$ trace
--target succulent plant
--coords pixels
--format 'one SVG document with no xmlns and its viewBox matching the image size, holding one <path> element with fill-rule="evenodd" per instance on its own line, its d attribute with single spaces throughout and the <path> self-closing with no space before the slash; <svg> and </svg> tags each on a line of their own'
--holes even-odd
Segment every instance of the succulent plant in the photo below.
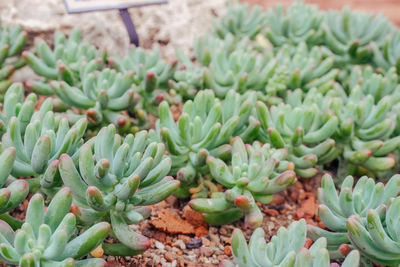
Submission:
<svg viewBox="0 0 400 267">
<path fill-rule="evenodd" d="M 380 43 L 384 40 L 387 35 L 393 31 L 393 26 L 387 18 L 381 14 L 376 15 L 359 11 L 353 11 L 347 6 L 340 11 L 334 10 L 329 10 L 325 17 L 324 32 L 325 39 L 324 44 L 329 47 L 336 56 L 337 64 L 342 65 L 350 63 L 368 63 L 372 61 L 373 55 L 373 42 Z"/>
<path fill-rule="evenodd" d="M 345 77 L 340 77 L 341 83 L 345 89 L 348 96 L 352 95 L 354 90 L 353 90 L 357 85 L 361 87 L 361 92 L 363 96 L 370 95 L 374 96 L 375 104 L 379 101 L 384 97 L 388 95 L 396 98 L 392 101 L 396 101 L 399 97 L 399 80 L 398 75 L 396 72 L 396 68 L 393 67 L 388 69 L 387 71 L 383 71 L 378 69 L 374 70 L 370 65 L 363 66 L 357 65 L 351 68 L 348 74 L 340 75 Z"/>
<path fill-rule="evenodd" d="M 177 50 L 176 52 L 179 64 L 174 74 L 174 78 L 169 80 L 169 87 L 172 89 L 184 99 L 182 100 L 193 99 L 198 90 L 204 89 L 204 68 L 194 62 L 181 50 Z"/>
<path fill-rule="evenodd" d="M 285 66 L 279 66 L 277 59 L 268 53 L 261 53 L 247 48 L 237 47 L 232 52 L 228 52 L 225 48 L 212 50 L 209 54 L 210 59 L 204 71 L 204 78 L 205 88 L 213 89 L 217 97 L 224 98 L 228 91 L 232 89 L 239 93 L 243 93 L 249 90 L 253 90 L 260 91 L 266 94 L 274 96 L 278 93 L 284 91 L 287 86 L 289 75 Z"/>
<path fill-rule="evenodd" d="M 257 117 L 261 124 L 260 132 L 258 138 L 264 142 L 270 142 L 273 147 L 279 149 L 286 148 L 289 153 L 288 160 L 295 164 L 295 172 L 302 177 L 312 177 L 318 172 L 314 165 L 318 164 L 321 165 L 329 162 L 336 158 L 340 152 L 335 147 L 335 141 L 331 138 L 338 128 L 338 118 L 330 112 L 325 112 L 315 103 L 307 103 L 306 101 L 297 106 L 292 106 L 289 104 L 282 104 L 268 108 L 264 103 L 258 101 L 256 105 Z"/>
<path fill-rule="evenodd" d="M 40 185 L 45 189 L 53 189 L 61 184 L 57 169 L 58 159 L 62 153 L 67 153 L 73 155 L 83 143 L 82 138 L 85 132 L 87 124 L 86 119 L 81 119 L 70 128 L 67 119 L 56 117 L 52 111 L 52 106 L 50 98 L 43 102 L 39 110 L 35 111 L 35 108 L 37 99 L 35 94 L 30 94 L 24 99 L 24 92 L 21 84 L 15 84 L 10 87 L 5 96 L 4 109 L 4 115 L 0 116 L 1 121 L 6 128 L 6 132 L 2 136 L 2 151 L 12 147 L 16 150 L 16 158 L 11 173 L 14 177 L 36 177 L 33 179 L 26 179 L 30 184 L 30 191 L 36 191 Z"/>
<path fill-rule="evenodd" d="M 105 266 L 106 262 L 102 259 L 73 260 L 84 257 L 101 244 L 110 231 L 110 225 L 105 222 L 98 223 L 87 229 L 81 234 L 77 236 L 76 220 L 75 215 L 69 212 L 72 201 L 72 190 L 66 187 L 58 192 L 51 201 L 48 207 L 45 207 L 42 194 L 35 194 L 31 199 L 28 205 L 26 216 L 24 221 L 19 229 L 14 229 L 4 221 L 0 220 L 0 259 L 8 264 L 18 265 L 22 267 L 32 266 Z"/>
<path fill-rule="evenodd" d="M 339 160 L 340 165 L 338 170 L 340 174 L 350 174 L 365 173 L 371 176 L 383 176 L 383 172 L 390 172 L 395 165 L 396 159 L 393 154 L 400 145 L 400 136 L 393 136 L 397 123 L 397 116 L 393 109 L 393 96 L 387 95 L 382 98 L 375 104 L 375 99 L 371 94 L 364 97 L 360 86 L 356 86 L 352 90 L 347 102 L 340 98 L 331 98 L 329 108 L 339 119 L 339 130 L 335 139 L 343 152 Z"/>
<path fill-rule="evenodd" d="M 54 47 L 52 50 L 43 39 L 35 39 L 35 53 L 28 51 L 23 52 L 23 56 L 28 64 L 36 74 L 43 77 L 48 80 L 58 80 L 63 81 L 72 86 L 76 86 L 80 84 L 81 78 L 81 72 L 88 71 L 85 67 L 90 67 L 93 69 L 98 69 L 105 63 L 106 53 L 97 49 L 96 47 L 82 40 L 80 31 L 76 28 L 74 28 L 67 39 L 62 32 L 56 32 L 54 35 Z M 42 82 L 37 82 L 32 85 L 33 89 L 37 92 L 49 93 L 51 90 L 47 84 Z"/>
<path fill-rule="evenodd" d="M 400 55 L 400 33 L 397 29 L 392 32 L 386 36 L 383 42 L 374 43 L 373 48 L 374 46 L 374 56 L 373 61 L 377 66 L 382 68 L 388 70 L 395 66 L 398 75 L 399 74 L 400 68 L 400 63 L 399 59 Z"/>
<path fill-rule="evenodd" d="M 360 178 L 354 186 L 354 178 L 348 175 L 343 182 L 339 193 L 336 192 L 334 181 L 330 175 L 326 174 L 322 179 L 321 186 L 318 190 L 318 202 L 319 200 L 318 214 L 322 222 L 330 231 L 322 229 L 316 226 L 308 225 L 308 235 L 311 239 L 315 240 L 321 237 L 327 238 L 330 253 L 332 258 L 339 258 L 343 257 L 343 244 L 350 244 L 349 235 L 348 220 L 353 216 L 357 216 L 365 224 L 367 224 L 368 213 L 375 212 L 380 215 L 381 219 L 384 219 L 386 208 L 391 198 L 396 197 L 400 189 L 400 175 L 394 175 L 385 186 L 382 182 L 375 183 L 373 179 L 365 176 Z"/>
<path fill-rule="evenodd" d="M 27 33 L 23 31 L 21 26 L 9 27 L 2 25 L 0 18 L 0 100 L 3 101 L 4 94 L 7 89 L 11 84 L 9 78 L 15 69 L 22 67 L 25 63 L 24 59 L 20 55 L 26 43 Z"/>
<path fill-rule="evenodd" d="M 272 59 L 272 55 L 268 50 L 257 44 L 257 42 L 244 38 L 240 40 L 236 40 L 234 36 L 229 33 L 222 40 L 215 37 L 206 35 L 195 39 L 193 46 L 195 62 L 180 50 L 177 51 L 177 55 L 179 64 L 174 76 L 174 80 L 169 81 L 169 86 L 185 100 L 194 98 L 195 94 L 198 90 L 211 89 L 215 91 L 217 97 L 224 98 L 229 89 L 229 85 L 235 84 L 233 87 L 242 92 L 252 89 L 253 84 L 249 84 L 261 79 L 255 75 L 256 69 L 253 69 L 251 61 L 256 59 L 260 61 L 264 53 L 266 60 L 273 60 L 270 67 L 271 73 L 266 74 L 269 86 L 269 90 L 276 91 L 283 90 L 280 80 L 284 80 L 286 73 L 283 69 L 275 75 L 273 71 L 275 68 L 276 60 Z M 233 63 L 234 59 L 228 55 L 236 53 L 238 57 L 247 55 L 251 55 L 252 58 L 248 60 L 249 66 L 244 67 L 239 64 Z M 220 70 L 217 76 L 210 74 L 212 68 Z M 228 64 L 232 63 L 232 66 L 223 66 L 219 64 L 229 60 Z M 230 67 L 228 76 L 222 69 Z M 251 72 L 251 77 L 247 77 L 246 71 Z M 261 90 L 262 88 L 258 86 L 255 89 Z M 246 84 L 239 84 L 240 81 Z M 226 82 L 221 81 L 226 78 Z M 222 77 L 222 80 L 217 78 Z"/>
<path fill-rule="evenodd" d="M 0 155 L 0 160 L 1 164 L 0 171 L 0 215 L 0 219 L 10 217 L 6 214 L 3 214 L 15 208 L 24 201 L 27 196 L 29 192 L 29 186 L 27 182 L 23 180 L 16 180 L 9 176 L 13 167 L 16 156 L 16 152 L 15 148 L 11 147 L 4 150 Z"/>
<path fill-rule="evenodd" d="M 66 154 L 60 156 L 59 169 L 60 175 L 65 185 L 72 189 L 75 203 L 74 213 L 83 224 L 90 225 L 99 221 L 110 220 L 113 234 L 121 243 L 109 244 L 104 244 L 103 249 L 107 254 L 128 255 L 136 255 L 147 249 L 150 245 L 149 239 L 133 231 L 129 225 L 139 222 L 150 215 L 151 208 L 146 206 L 156 204 L 170 195 L 179 185 L 179 181 L 174 180 L 170 177 L 166 177 L 171 167 L 171 159 L 164 155 L 164 144 L 153 142 L 146 145 L 148 137 L 147 132 L 143 131 L 137 133 L 135 137 L 130 134 L 123 139 L 117 134 L 114 126 L 110 125 L 100 130 L 99 134 L 81 147 L 77 161 L 79 168 L 76 167 L 72 158 Z"/>
<path fill-rule="evenodd" d="M 265 204 L 271 201 L 274 193 L 280 192 L 296 182 L 296 174 L 290 169 L 293 169 L 293 164 L 287 161 L 287 150 L 283 149 L 272 149 L 269 144 L 261 145 L 258 141 L 251 145 L 245 145 L 240 137 L 235 137 L 232 142 L 232 155 L 231 166 L 229 166 L 219 159 L 211 156 L 207 156 L 206 163 L 209 168 L 212 177 L 220 184 L 229 189 L 223 193 L 219 192 L 213 193 L 212 198 L 200 198 L 191 200 L 190 205 L 193 209 L 203 213 L 206 221 L 211 224 L 226 224 L 238 219 L 245 213 L 246 218 L 246 223 L 252 227 L 258 227 L 262 222 L 262 214 L 255 202 L 257 201 Z"/>
<path fill-rule="evenodd" d="M 224 39 L 220 39 L 212 35 L 204 35 L 194 39 L 193 46 L 193 50 L 194 58 L 200 65 L 205 66 L 209 66 L 213 58 L 212 58 L 214 51 L 224 51 L 228 55 L 236 50 L 245 51 L 257 51 L 261 53 L 266 53 L 267 58 L 271 56 L 270 50 L 258 44 L 258 42 L 250 40 L 248 37 L 244 37 L 239 40 L 235 39 L 235 36 L 229 33 L 225 37 Z"/>
<path fill-rule="evenodd" d="M 283 6 L 279 3 L 275 8 L 271 8 L 266 11 L 267 29 L 265 34 L 269 41 L 275 46 L 279 47 L 285 44 L 294 45 L 304 42 L 310 46 L 320 44 L 323 42 L 323 31 L 321 25 L 323 21 L 324 14 L 320 11 L 316 5 L 312 5 L 301 2 L 294 2 L 284 11 Z"/>
<path fill-rule="evenodd" d="M 346 223 L 350 240 L 354 247 L 358 249 L 363 257 L 365 257 L 369 260 L 368 264 L 372 262 L 383 264 L 386 266 L 398 266 L 400 263 L 399 248 L 400 250 L 400 242 L 398 233 L 399 221 L 400 198 L 396 197 L 395 199 L 389 199 L 387 211 L 385 212 L 386 208 L 381 210 L 369 209 L 366 213 L 366 217 L 363 221 L 356 214 L 349 217 Z"/>
<path fill-rule="evenodd" d="M 227 6 L 227 10 L 225 15 L 219 17 L 213 20 L 213 33 L 221 39 L 225 39 L 228 34 L 232 34 L 235 38 L 240 39 L 244 37 L 247 37 L 254 40 L 259 33 L 263 30 L 266 24 L 266 19 L 261 6 L 257 5 L 250 8 L 249 3 L 235 3 Z"/>
<path fill-rule="evenodd" d="M 135 112 L 145 113 L 147 112 L 153 115 L 157 115 L 157 107 L 164 99 L 170 103 L 174 101 L 175 94 L 170 94 L 168 90 L 169 86 L 168 81 L 173 78 L 178 63 L 176 59 L 168 61 L 161 57 L 159 49 L 155 48 L 151 51 L 147 51 L 139 47 L 133 47 L 124 58 L 109 58 L 108 61 L 114 68 L 123 73 L 134 73 L 133 90 L 140 95 L 139 101 L 135 107 Z M 139 115 L 139 119 L 144 120 L 146 119 L 146 115 Z"/>
<path fill-rule="evenodd" d="M 333 57 L 327 54 L 324 47 L 313 46 L 310 50 L 305 42 L 301 42 L 297 47 L 293 47 L 287 44 L 278 49 L 276 56 L 280 64 L 288 67 L 290 75 L 288 84 L 288 88 L 293 89 L 301 88 L 306 91 L 314 87 L 318 88 L 321 92 L 325 93 L 332 88 L 339 70 L 333 68 L 334 61 Z"/>
<path fill-rule="evenodd" d="M 84 110 L 86 117 L 93 126 L 103 126 L 111 123 L 118 127 L 119 131 L 123 132 L 129 130 L 131 125 L 131 121 L 128 115 L 121 113 L 122 110 L 126 112 L 134 107 L 139 101 L 139 95 L 133 91 L 134 72 L 127 72 L 123 74 L 107 68 L 100 71 L 96 71 L 85 73 L 81 73 L 81 86 L 77 87 L 68 85 L 65 81 L 55 81 L 51 82 L 51 86 L 59 98 L 71 107 L 75 107 Z M 76 115 L 71 118 L 79 118 L 80 116 Z"/>
<path fill-rule="evenodd" d="M 321 238 L 314 242 L 310 248 L 305 248 L 306 236 L 306 224 L 304 219 L 291 223 L 288 228 L 280 227 L 276 235 L 272 237 L 270 242 L 266 243 L 264 231 L 260 228 L 256 229 L 252 235 L 248 245 L 242 232 L 238 229 L 235 230 L 231 238 L 232 252 L 237 265 L 240 267 L 255 266 L 265 267 L 274 266 L 286 266 L 290 267 L 299 266 L 309 267 L 314 266 L 322 266 L 326 267 L 330 266 L 330 259 L 329 254 L 326 248 L 327 242 L 325 238 Z M 360 256 L 357 250 L 350 251 L 341 266 L 348 267 L 359 266 L 359 260 Z M 225 261 L 219 266 L 227 267 L 236 266 L 232 263 Z"/>
<path fill-rule="evenodd" d="M 235 136 L 240 136 L 245 140 L 252 140 L 258 135 L 259 123 L 251 114 L 255 100 L 255 95 L 251 93 L 246 94 L 242 96 L 236 93 L 232 90 L 228 92 L 225 100 L 221 101 L 216 98 L 212 90 L 204 90 L 197 93 L 193 101 L 189 100 L 185 102 L 179 119 L 175 122 L 172 114 L 166 101 L 160 104 L 160 118 L 156 123 L 156 129 L 149 132 L 150 136 L 152 140 L 159 140 L 165 143 L 167 149 L 172 160 L 171 174 L 176 176 L 181 182 L 181 188 L 175 193 L 183 198 L 189 196 L 189 191 L 205 198 L 207 191 L 202 181 L 206 181 L 206 187 L 210 187 L 209 180 L 205 180 L 204 174 L 207 174 L 206 157 L 211 156 L 218 158 L 229 156 L 231 150 L 229 143 L 230 139 Z"/>
</svg>

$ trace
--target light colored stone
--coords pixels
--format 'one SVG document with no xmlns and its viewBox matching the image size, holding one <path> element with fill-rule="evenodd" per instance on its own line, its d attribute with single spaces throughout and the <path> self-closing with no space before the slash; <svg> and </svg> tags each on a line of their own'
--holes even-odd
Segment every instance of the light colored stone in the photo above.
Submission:
<svg viewBox="0 0 400 267">
<path fill-rule="evenodd" d="M 179 248 L 183 250 L 186 249 L 186 245 L 185 244 L 182 240 L 178 239 L 179 240 L 176 240 L 174 244 L 177 246 L 181 247 Z"/>
<path fill-rule="evenodd" d="M 156 248 L 161 249 L 159 250 L 164 250 L 165 246 L 160 242 L 159 241 L 155 241 L 155 244 Z"/>
</svg>

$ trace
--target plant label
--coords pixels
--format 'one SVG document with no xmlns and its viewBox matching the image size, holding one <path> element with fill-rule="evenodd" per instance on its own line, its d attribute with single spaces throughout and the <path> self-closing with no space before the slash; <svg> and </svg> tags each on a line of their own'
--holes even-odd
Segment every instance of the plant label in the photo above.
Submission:
<svg viewBox="0 0 400 267">
<path fill-rule="evenodd" d="M 114 9 L 125 9 L 130 7 L 134 7 L 148 5 L 159 4 L 163 4 L 168 2 L 168 0 L 64 0 L 68 13 L 75 13 L 95 11 Z"/>
</svg>

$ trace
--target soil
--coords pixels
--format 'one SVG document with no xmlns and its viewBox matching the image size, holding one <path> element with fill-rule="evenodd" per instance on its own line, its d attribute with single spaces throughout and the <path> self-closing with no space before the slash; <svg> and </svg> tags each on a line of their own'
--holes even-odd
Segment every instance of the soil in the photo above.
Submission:
<svg viewBox="0 0 400 267">
<path fill-rule="evenodd" d="M 131 227 L 151 239 L 151 248 L 142 254 L 134 257 L 123 257 L 103 256 L 111 266 L 217 266 L 220 261 L 226 259 L 232 260 L 230 237 L 235 227 L 243 230 L 248 240 L 253 230 L 246 228 L 242 220 L 231 225 L 211 226 L 204 222 L 201 214 L 194 211 L 187 205 L 187 201 L 169 197 L 168 199 L 154 206 L 150 219 Z M 30 45 L 38 36 L 51 42 L 54 31 L 59 30 L 67 32 L 74 26 L 81 28 L 86 39 L 98 44 L 102 44 L 112 51 L 124 52 L 129 48 L 127 35 L 116 11 L 97 12 L 72 15 L 66 13 L 62 0 L 0 0 L 0 15 L 5 24 L 22 24 L 28 33 Z M 207 31 L 211 25 L 211 18 L 225 11 L 224 0 L 203 1 L 199 0 L 170 0 L 168 5 L 138 8 L 130 10 L 141 40 L 141 45 L 148 48 L 156 44 L 162 46 L 164 54 L 168 57 L 173 57 L 175 48 L 181 48 L 190 52 L 193 38 Z M 323 226 L 316 213 L 317 207 L 316 191 L 320 184 L 322 173 L 315 177 L 307 179 L 300 179 L 296 185 L 274 196 L 274 200 L 268 205 L 259 205 L 265 216 L 261 227 L 265 230 L 267 241 L 282 226 L 286 227 L 293 221 L 304 217 L 308 223 Z M 338 9 L 347 4 L 354 8 L 367 11 L 382 12 L 396 24 L 400 25 L 398 0 L 309 0 L 305 2 L 317 3 L 322 9 L 334 8 Z M 252 4 L 260 4 L 267 8 L 279 2 L 287 6 L 292 0 L 246 0 Z M 28 201 L 24 201 L 12 214 L 23 220 Z M 32 73 L 28 71 L 13 78 L 16 80 L 28 80 Z M 179 113 L 182 107 L 175 106 L 171 108 L 174 115 Z"/>
<path fill-rule="evenodd" d="M 102 256 L 102 252 L 96 251 L 90 254 L 106 259 L 109 267 L 126 266 L 143 266 L 172 267 L 176 266 L 206 267 L 217 266 L 223 259 L 233 260 L 230 243 L 231 234 L 235 228 L 241 229 L 248 241 L 254 230 L 246 227 L 242 219 L 231 225 L 217 226 L 208 225 L 203 219 L 202 214 L 193 210 L 187 205 L 188 201 L 171 196 L 152 207 L 151 217 L 139 224 L 130 226 L 136 231 L 148 237 L 151 241 L 151 247 L 141 255 L 129 257 Z M 320 173 L 310 179 L 301 179 L 293 186 L 275 195 L 273 201 L 265 205 L 258 204 L 264 216 L 263 222 L 260 227 L 264 229 L 267 241 L 276 233 L 280 226 L 287 227 L 291 222 L 304 218 L 308 224 L 317 225 L 324 228 L 317 214 L 317 204 L 316 193 L 324 173 Z M 31 195 L 10 214 L 20 220 L 24 219 Z M 117 241 L 108 238 L 107 243 L 112 243 Z M 306 245 L 310 246 L 313 241 L 307 240 Z"/>
<path fill-rule="evenodd" d="M 116 257 L 110 256 L 106 257 L 107 262 L 112 266 L 193 266 L 203 267 L 216 266 L 224 259 L 233 260 L 230 244 L 230 236 L 235 228 L 241 228 L 248 240 L 253 231 L 245 226 L 243 220 L 237 222 L 232 225 L 216 226 L 211 226 L 204 222 L 201 214 L 191 209 L 187 204 L 187 200 L 181 200 L 171 196 L 166 200 L 154 206 L 151 218 L 133 227 L 139 232 L 150 238 L 151 242 L 151 248 L 142 254 L 134 257 Z M 322 173 L 312 178 L 301 179 L 297 184 L 274 196 L 274 200 L 270 203 L 265 205 L 259 205 L 265 216 L 261 227 L 265 230 L 267 240 L 274 235 L 281 226 L 287 227 L 292 221 L 305 218 L 308 223 L 324 227 L 320 221 L 316 212 L 317 205 L 316 192 L 320 184 Z M 310 242 L 306 243 L 310 246 Z"/>
</svg>

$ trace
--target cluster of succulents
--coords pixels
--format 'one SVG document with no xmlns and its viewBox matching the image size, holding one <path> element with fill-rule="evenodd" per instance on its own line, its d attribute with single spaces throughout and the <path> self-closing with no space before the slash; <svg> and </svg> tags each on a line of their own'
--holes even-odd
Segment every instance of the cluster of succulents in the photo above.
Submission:
<svg viewBox="0 0 400 267">
<path fill-rule="evenodd" d="M 220 184 L 229 189 L 224 192 L 214 192 L 211 199 L 203 198 L 199 198 L 191 200 L 190 205 L 193 209 L 204 213 L 204 219 L 211 224 L 226 224 L 236 220 L 244 215 L 246 216 L 246 223 L 252 227 L 256 227 L 261 225 L 263 217 L 259 207 L 255 204 L 258 202 L 265 204 L 271 202 L 274 193 L 279 192 L 296 182 L 296 174 L 292 169 L 294 168 L 293 163 L 286 160 L 289 152 L 285 149 L 272 149 L 269 144 L 261 145 L 258 141 L 251 145 L 245 145 L 240 137 L 235 137 L 232 143 L 232 153 L 231 166 L 229 167 L 220 159 L 208 156 L 205 162 L 209 168 L 211 176 Z"/>
<path fill-rule="evenodd" d="M 228 34 L 233 34 L 236 38 L 240 39 L 244 37 L 248 37 L 254 40 L 256 37 L 263 29 L 266 25 L 266 18 L 265 14 L 263 14 L 261 6 L 256 6 L 251 9 L 248 3 L 239 6 L 237 5 L 228 5 L 226 15 L 221 18 L 213 19 L 213 33 L 221 39 L 225 39 Z"/>
<path fill-rule="evenodd" d="M 322 41 L 324 36 L 324 32 L 322 27 L 324 19 L 324 14 L 320 12 L 317 6 L 308 4 L 301 2 L 295 2 L 285 10 L 282 5 L 278 4 L 275 8 L 268 9 L 266 12 L 267 27 L 263 33 L 273 45 L 279 47 L 285 45 L 285 44 L 294 45 L 304 42 L 311 46 L 320 44 Z"/>
<path fill-rule="evenodd" d="M 73 191 L 75 207 L 73 212 L 79 221 L 90 225 L 100 221 L 110 220 L 111 225 L 114 235 L 122 243 L 114 244 L 104 244 L 104 250 L 113 254 L 126 255 L 135 255 L 144 251 L 150 246 L 150 241 L 145 237 L 134 232 L 129 225 L 137 223 L 150 216 L 151 208 L 145 206 L 156 204 L 166 198 L 179 187 L 179 182 L 170 177 L 165 177 L 171 166 L 171 159 L 164 155 L 164 144 L 153 142 L 146 146 L 147 131 L 138 132 L 134 137 L 131 133 L 123 139 L 118 134 L 117 136 L 115 126 L 111 125 L 100 130 L 96 137 L 81 147 L 77 161 L 78 168 L 71 157 L 66 154 L 61 155 L 59 162 L 59 173 L 65 185 L 70 187 Z"/>
<path fill-rule="evenodd" d="M 346 245 L 359 250 L 362 257 L 362 261 L 366 264 L 373 262 L 393 266 L 397 266 L 400 260 L 396 251 L 398 247 L 399 243 L 395 228 L 397 227 L 398 219 L 398 211 L 400 200 L 398 194 L 400 187 L 400 175 L 395 175 L 390 179 L 385 186 L 382 182 L 375 183 L 373 179 L 365 176 L 360 178 L 354 185 L 354 178 L 351 176 L 346 177 L 343 182 L 339 194 L 336 191 L 332 176 L 324 175 L 321 186 L 318 192 L 318 199 L 320 204 L 318 208 L 318 214 L 322 221 L 329 231 L 312 225 L 307 226 L 308 235 L 311 239 L 316 240 L 321 237 L 325 237 L 327 240 L 328 248 L 333 258 L 343 258 Z"/>
<path fill-rule="evenodd" d="M 306 221 L 304 219 L 292 223 L 287 229 L 281 226 L 276 235 L 272 237 L 268 244 L 265 240 L 265 236 L 264 231 L 260 228 L 256 229 L 252 235 L 248 245 L 247 244 L 243 234 L 239 229 L 235 230 L 231 238 L 232 250 L 233 255 L 236 262 L 239 267 L 254 266 L 302 266 L 306 267 L 310 266 L 322 266 L 326 267 L 330 266 L 330 256 L 327 247 L 327 239 L 322 237 L 315 241 L 310 248 L 305 248 L 306 236 Z M 360 254 L 356 249 L 347 254 L 341 266 L 344 267 L 359 266 Z M 226 267 L 235 266 L 234 264 L 228 261 L 223 261 L 222 266 Z"/>
<path fill-rule="evenodd" d="M 375 15 L 372 13 L 368 13 L 357 11 L 353 11 L 347 6 L 340 11 L 329 10 L 326 17 L 324 36 L 324 42 L 338 58 L 338 63 L 344 64 L 353 63 L 367 63 L 371 61 L 373 56 L 373 48 L 372 46 L 375 42 L 377 45 L 384 40 L 387 35 L 393 32 L 393 26 L 387 18 L 381 14 Z"/>
<path fill-rule="evenodd" d="M 170 92 L 169 87 L 169 81 L 173 78 L 178 62 L 177 60 L 165 60 L 161 55 L 159 50 L 155 48 L 151 51 L 147 51 L 141 48 L 132 48 L 128 53 L 126 57 L 121 58 L 117 57 L 108 59 L 109 63 L 118 71 L 124 73 L 132 73 L 134 76 L 133 89 L 140 97 L 138 102 L 133 111 L 140 114 L 138 119 L 143 121 L 146 117 L 146 113 L 157 115 L 157 106 L 164 100 L 174 104 L 179 98 L 174 92 Z"/>
<path fill-rule="evenodd" d="M 229 91 L 223 102 L 216 98 L 212 90 L 205 90 L 198 93 L 192 102 L 191 100 L 185 102 L 178 120 L 177 119 L 176 123 L 166 101 L 161 103 L 159 109 L 159 119 L 156 123 L 155 129 L 149 132 L 151 140 L 160 141 L 164 143 L 172 161 L 171 174 L 176 176 L 181 182 L 181 188 L 175 193 L 183 197 L 190 193 L 205 197 L 210 192 L 216 191 L 210 182 L 207 182 L 208 168 L 205 164 L 208 156 L 213 156 L 219 158 L 226 158 L 230 156 L 232 147 L 229 144 L 231 138 L 235 136 L 240 136 L 245 140 L 251 140 L 257 135 L 260 124 L 251 114 L 252 107 L 255 103 L 255 94 L 250 94 L 240 95 L 233 90 Z"/>
<path fill-rule="evenodd" d="M 286 148 L 289 153 L 288 159 L 293 162 L 295 166 L 295 170 L 298 175 L 306 178 L 314 176 L 319 171 L 314 165 L 321 165 L 329 162 L 333 160 L 337 157 L 337 151 L 334 140 L 330 138 L 338 128 L 338 119 L 334 114 L 321 110 L 316 103 L 309 103 L 305 101 L 299 105 L 284 104 L 282 103 L 277 106 L 272 106 L 269 108 L 259 100 L 256 105 L 257 117 L 261 124 L 259 137 L 263 142 L 268 142 L 275 148 L 279 149 Z"/>
<path fill-rule="evenodd" d="M 53 46 L 38 38 L 31 49 L 25 48 L 26 34 L 21 27 L 0 27 L 0 135 L 0 260 L 8 264 L 23 266 L 103 266 L 106 262 L 93 256 L 92 250 L 103 251 L 105 255 L 134 256 L 149 248 L 151 241 L 131 226 L 150 217 L 153 206 L 171 195 L 181 198 L 190 198 L 189 207 L 202 214 L 207 223 L 217 225 L 232 223 L 243 218 L 246 226 L 257 228 L 263 223 L 263 205 L 271 202 L 275 194 L 296 183 L 299 178 L 311 178 L 327 167 L 336 171 L 337 179 L 324 175 L 318 194 L 318 214 L 325 228 L 308 225 L 301 219 L 282 229 L 267 243 L 262 228 L 256 229 L 248 245 L 241 230 L 235 230 L 231 240 L 233 256 L 238 266 L 329 266 L 331 260 L 342 261 L 342 266 L 381 264 L 396 266 L 400 264 L 400 239 L 398 234 L 400 175 L 393 175 L 399 170 L 400 144 L 400 107 L 399 78 L 400 32 L 386 17 L 344 8 L 340 11 L 320 11 L 317 6 L 296 1 L 286 9 L 279 5 L 264 12 L 261 7 L 235 3 L 228 6 L 226 14 L 214 19 L 212 31 L 193 40 L 193 57 L 177 49 L 176 58 L 164 58 L 157 46 L 150 51 L 133 46 L 126 55 L 120 56 L 95 46 L 83 39 L 78 28 L 68 34 L 55 33 Z M 10 74 L 25 64 L 42 78 L 24 84 L 11 82 Z M 29 202 L 24 221 L 14 218 L 15 209 L 28 198 Z M 315 243 L 305 249 L 307 234 Z M 226 260 L 221 266 L 234 266 Z M 342 186 L 336 191 L 335 181 Z"/>
<path fill-rule="evenodd" d="M 22 29 L 20 25 L 11 27 L 3 26 L 0 18 L 0 100 L 2 101 L 4 97 L 4 94 L 9 86 L 11 85 L 12 81 L 9 79 L 15 70 L 25 65 L 25 61 L 21 55 L 23 49 L 26 43 L 27 38 L 27 34 Z"/>
<path fill-rule="evenodd" d="M 24 267 L 33 266 L 37 267 L 44 266 L 106 266 L 106 262 L 102 259 L 95 258 L 80 260 L 79 259 L 86 256 L 93 250 L 100 245 L 107 236 L 110 230 L 110 224 L 103 222 L 94 225 L 89 228 L 83 233 L 79 234 L 76 225 L 77 221 L 75 215 L 69 212 L 72 202 L 72 189 L 65 187 L 58 191 L 49 204 L 45 206 L 44 199 L 41 194 L 37 194 L 33 195 L 28 205 L 24 221 L 21 221 L 19 226 L 11 225 L 0 219 L 0 228 L 1 246 L 0 259 L 5 263 Z"/>
<path fill-rule="evenodd" d="M 77 28 L 74 28 L 67 38 L 62 32 L 56 32 L 54 35 L 54 45 L 53 49 L 42 39 L 35 39 L 34 51 L 24 51 L 23 56 L 28 64 L 36 74 L 48 80 L 60 80 L 64 81 L 70 85 L 78 85 L 81 81 L 81 76 L 90 69 L 96 69 L 101 67 L 105 63 L 106 55 L 104 51 L 99 50 L 93 45 L 82 40 L 81 33 Z M 33 90 L 37 90 L 37 93 L 45 92 L 50 93 L 46 84 L 40 83 L 33 85 Z M 89 64 L 93 59 L 94 63 Z"/>
<path fill-rule="evenodd" d="M 324 47 L 314 46 L 309 49 L 304 41 L 294 48 L 287 44 L 283 45 L 278 51 L 276 56 L 280 64 L 288 68 L 290 75 L 288 83 L 288 89 L 295 89 L 300 88 L 306 91 L 312 88 L 317 88 L 320 92 L 324 93 L 332 89 L 335 79 L 339 73 L 338 69 L 333 68 L 334 60 L 332 56 L 325 52 Z"/>
</svg>

